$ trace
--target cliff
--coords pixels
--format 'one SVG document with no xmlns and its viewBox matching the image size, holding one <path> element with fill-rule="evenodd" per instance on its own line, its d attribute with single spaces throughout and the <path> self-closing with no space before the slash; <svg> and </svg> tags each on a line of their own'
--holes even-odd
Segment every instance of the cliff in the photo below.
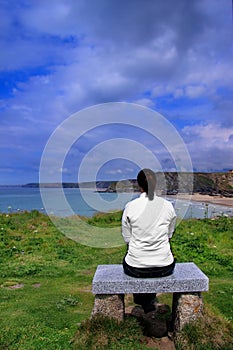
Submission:
<svg viewBox="0 0 233 350">
<path fill-rule="evenodd" d="M 156 172 L 157 182 L 157 191 L 161 193 L 172 195 L 178 193 L 199 193 L 213 195 L 221 195 L 227 197 L 233 197 L 233 171 L 221 173 L 204 173 L 198 172 L 194 173 L 160 172 Z M 109 192 L 121 192 L 138 191 L 137 181 L 133 178 L 128 180 L 116 181 L 106 181 L 88 182 L 80 184 L 76 183 L 69 183 L 57 184 L 53 183 L 47 184 L 41 184 L 41 187 L 49 187 L 78 188 L 80 187 L 85 188 L 93 188 L 96 186 L 97 190 Z M 23 187 L 39 187 L 39 183 L 29 183 Z"/>
<path fill-rule="evenodd" d="M 170 195 L 178 193 L 199 193 L 213 195 L 221 195 L 227 197 L 233 197 L 233 172 L 221 173 L 187 173 L 167 172 L 163 173 L 161 172 L 156 173 L 157 181 L 157 191 L 165 194 L 165 192 Z M 117 182 L 112 182 L 105 190 L 111 192 L 120 191 L 128 191 L 133 189 L 135 191 L 139 190 L 135 179 L 125 181 Z"/>
</svg>

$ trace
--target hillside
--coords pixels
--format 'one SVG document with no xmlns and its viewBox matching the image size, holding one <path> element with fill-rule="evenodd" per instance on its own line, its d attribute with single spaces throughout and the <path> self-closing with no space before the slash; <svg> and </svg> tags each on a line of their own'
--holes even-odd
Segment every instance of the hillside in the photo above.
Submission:
<svg viewBox="0 0 233 350">
<path fill-rule="evenodd" d="M 166 192 L 166 194 L 176 194 L 177 192 L 192 193 L 199 193 L 213 195 L 221 195 L 227 197 L 233 197 L 233 172 L 221 173 L 188 173 L 166 172 L 164 173 L 160 172 L 156 173 L 157 179 L 157 191 L 162 193 Z M 106 190 L 113 192 L 117 190 L 129 190 L 129 182 L 131 182 L 133 188 L 136 192 L 138 189 L 137 183 L 134 179 L 132 180 L 122 181 L 120 184 L 116 182 L 111 183 Z"/>
<path fill-rule="evenodd" d="M 233 172 L 229 171 L 230 172 L 218 173 L 204 173 L 198 172 L 194 173 L 160 172 L 156 172 L 157 180 L 157 191 L 163 193 L 169 194 L 184 193 L 199 193 L 213 195 L 219 195 L 227 197 L 233 197 Z M 101 181 L 80 183 L 62 183 L 63 188 L 96 188 L 100 191 L 113 192 L 117 192 L 138 191 L 137 181 L 134 179 L 127 179 L 129 180 L 115 181 Z M 24 187 L 55 187 L 61 187 L 61 184 L 55 183 L 44 184 L 34 183 L 30 183 L 22 186 Z"/>
<path fill-rule="evenodd" d="M 189 192 L 191 186 L 193 186 L 192 193 L 199 193 L 213 195 L 220 195 L 228 197 L 233 197 L 233 172 L 228 172 L 226 173 L 193 173 L 193 183 L 191 183 L 192 180 L 190 174 L 183 174 L 180 178 L 181 183 L 179 186 L 179 177 L 177 173 L 165 173 L 166 182 L 168 191 L 175 191 L 179 190 L 179 192 Z"/>
<path fill-rule="evenodd" d="M 109 320 L 98 319 L 93 323 L 89 322 L 94 303 L 94 296 L 92 292 L 92 281 L 96 268 L 100 264 L 120 264 L 125 253 L 125 245 L 113 248 L 95 248 L 83 245 L 68 238 L 53 224 L 48 216 L 36 211 L 11 214 L 0 214 L 0 236 L 1 254 L 0 285 L 1 315 L 0 350 L 52 350 L 56 349 L 69 350 L 131 350 L 150 350 L 147 345 L 157 338 L 145 336 L 144 329 L 136 319 L 129 316 L 122 325 L 113 323 Z M 232 300 L 231 296 L 233 288 L 232 273 L 233 264 L 232 257 L 232 244 L 233 218 L 223 216 L 213 220 L 209 219 L 199 220 L 184 220 L 178 225 L 172 241 L 172 249 L 178 262 L 194 262 L 209 277 L 210 289 L 208 293 L 202 293 L 205 309 L 204 318 L 198 323 L 194 323 L 183 331 L 176 346 L 176 350 L 232 350 Z M 121 212 L 101 214 L 88 219 L 88 224 L 108 229 L 114 227 L 120 234 L 121 220 Z M 160 319 L 171 325 L 172 294 L 158 294 L 158 303 L 165 306 L 166 313 L 160 313 Z M 131 294 L 125 298 L 126 308 L 134 306 Z M 73 225 L 73 221 L 64 220 L 65 225 Z M 80 231 L 76 226 L 78 236 Z"/>
</svg>

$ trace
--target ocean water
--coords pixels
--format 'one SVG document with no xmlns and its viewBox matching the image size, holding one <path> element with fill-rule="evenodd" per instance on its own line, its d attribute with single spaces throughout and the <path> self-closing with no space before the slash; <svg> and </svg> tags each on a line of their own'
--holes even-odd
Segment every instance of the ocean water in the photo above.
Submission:
<svg viewBox="0 0 233 350">
<path fill-rule="evenodd" d="M 97 212 L 106 212 L 123 209 L 126 203 L 139 195 L 135 193 L 102 193 L 89 190 L 71 189 L 73 188 L 64 189 L 64 196 L 61 196 L 61 190 L 54 188 L 45 189 L 43 195 L 43 199 L 42 201 L 41 193 L 39 188 L 13 187 L 0 187 L 0 212 L 4 213 L 36 210 L 52 215 L 63 217 L 75 214 L 91 217 Z M 178 217 L 187 218 L 202 218 L 209 217 L 209 218 L 220 215 L 224 215 L 233 216 L 233 207 L 229 207 L 198 202 L 192 202 L 181 200 L 177 200 L 166 198 L 173 203 Z"/>
</svg>

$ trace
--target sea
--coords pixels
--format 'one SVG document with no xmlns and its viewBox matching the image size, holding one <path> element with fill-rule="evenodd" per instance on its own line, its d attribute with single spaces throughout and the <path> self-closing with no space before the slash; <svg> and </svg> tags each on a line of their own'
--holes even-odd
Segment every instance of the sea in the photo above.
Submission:
<svg viewBox="0 0 233 350">
<path fill-rule="evenodd" d="M 20 187 L 14 186 L 7 186 L 5 187 L 0 187 L 0 212 L 8 214 L 17 212 L 37 210 L 48 215 L 52 215 L 64 217 L 76 214 L 82 216 L 92 217 L 98 212 L 110 212 L 118 210 L 122 210 L 127 202 L 138 196 L 138 193 L 117 193 L 99 192 L 89 189 L 82 189 L 72 188 L 58 189 L 54 188 L 42 189 L 42 194 L 39 188 Z M 167 198 L 174 206 L 177 216 L 183 218 L 210 218 L 223 215 L 228 216 L 233 216 L 233 207 L 224 206 L 184 200 L 179 200 L 172 198 Z"/>
</svg>

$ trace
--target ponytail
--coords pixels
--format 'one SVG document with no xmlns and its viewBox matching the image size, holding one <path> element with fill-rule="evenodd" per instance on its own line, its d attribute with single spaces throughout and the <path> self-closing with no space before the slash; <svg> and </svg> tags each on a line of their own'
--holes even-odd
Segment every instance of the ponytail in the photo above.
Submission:
<svg viewBox="0 0 233 350">
<path fill-rule="evenodd" d="M 155 174 L 152 170 L 148 169 L 143 169 L 138 173 L 137 178 L 138 185 L 143 189 L 143 191 L 147 193 L 149 200 L 153 200 L 154 196 L 155 189 L 156 185 L 156 178 Z"/>
</svg>

